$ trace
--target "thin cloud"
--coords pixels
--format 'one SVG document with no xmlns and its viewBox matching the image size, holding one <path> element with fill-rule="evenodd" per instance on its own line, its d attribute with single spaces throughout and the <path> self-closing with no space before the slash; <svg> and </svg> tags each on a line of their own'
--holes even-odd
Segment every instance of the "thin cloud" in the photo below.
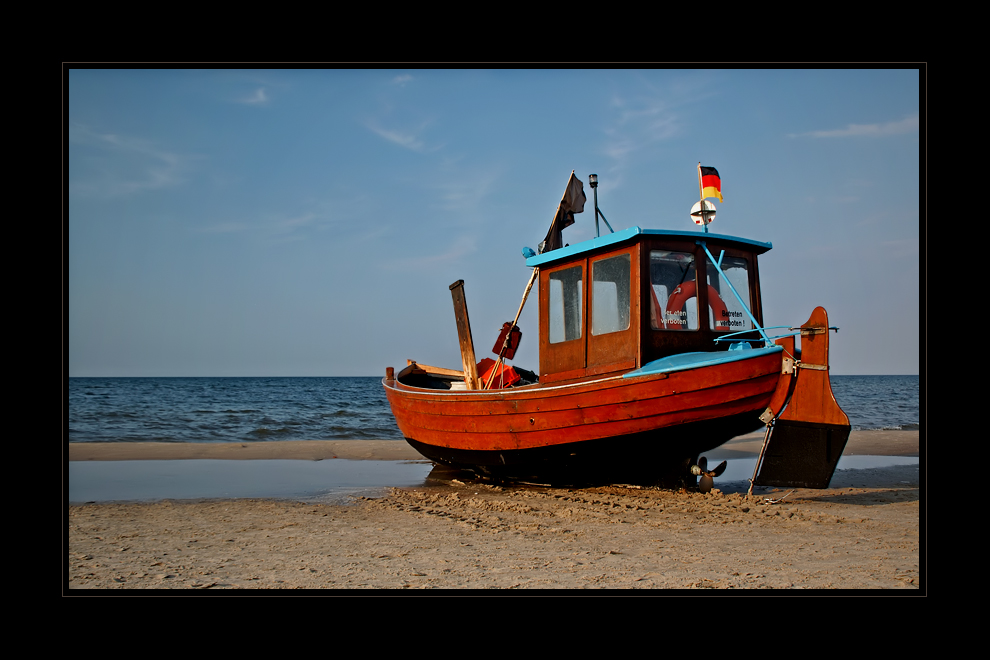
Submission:
<svg viewBox="0 0 990 660">
<path fill-rule="evenodd" d="M 303 240 L 311 236 L 313 231 L 318 231 L 327 218 L 323 214 L 310 211 L 293 216 L 281 216 L 269 217 L 260 224 L 259 229 L 264 239 L 274 243 L 282 243 Z"/>
<path fill-rule="evenodd" d="M 289 218 L 284 218 L 275 222 L 274 230 L 279 233 L 285 233 L 294 231 L 297 229 L 311 225 L 318 217 L 316 213 L 308 212 L 301 215 Z"/>
<path fill-rule="evenodd" d="M 401 269 L 419 269 L 436 265 L 457 262 L 477 251 L 477 238 L 473 236 L 467 236 L 461 235 L 443 252 L 431 255 L 422 255 L 415 257 L 402 258 L 389 261 L 385 267 L 390 270 Z"/>
<path fill-rule="evenodd" d="M 459 175 L 447 180 L 435 182 L 431 187 L 439 192 L 435 202 L 439 209 L 457 214 L 460 220 L 473 216 L 484 203 L 485 199 L 496 189 L 501 178 L 501 169 L 497 168 L 490 171 L 477 173 L 470 175 Z"/>
<path fill-rule="evenodd" d="M 630 107 L 629 103 L 616 97 L 613 101 L 613 106 L 620 108 L 615 128 L 610 129 L 614 132 L 626 128 L 634 132 L 639 136 L 651 141 L 661 140 L 676 136 L 680 130 L 676 115 L 672 111 L 668 102 L 658 99 L 648 99 L 637 107 Z"/>
<path fill-rule="evenodd" d="M 404 86 L 413 80 L 413 76 L 406 74 L 404 75 L 400 75 L 393 78 L 392 83 L 400 86 Z"/>
<path fill-rule="evenodd" d="M 640 92 L 632 96 L 613 95 L 610 104 L 618 113 L 607 131 L 621 145 L 628 143 L 645 143 L 642 148 L 649 149 L 651 143 L 671 139 L 684 133 L 685 129 L 679 108 L 690 107 L 715 97 L 712 85 L 707 76 L 693 76 L 679 77 L 661 86 L 644 77 L 640 79 Z M 630 152 L 621 147 L 621 151 Z"/>
<path fill-rule="evenodd" d="M 612 135 L 607 130 L 606 132 L 611 139 L 604 148 L 605 155 L 617 161 L 621 161 L 636 150 L 640 146 L 637 142 L 633 140 Z"/>
<path fill-rule="evenodd" d="M 414 151 L 421 152 L 425 149 L 425 143 L 414 133 L 404 133 L 397 131 L 384 129 L 371 125 L 366 126 L 376 134 L 390 142 Z"/>
<path fill-rule="evenodd" d="M 438 146 L 429 147 L 421 137 L 421 133 L 425 130 L 428 122 L 416 129 L 409 131 L 394 130 L 383 128 L 372 122 L 366 122 L 366 127 L 379 136 L 386 140 L 404 148 L 420 153 L 432 152 L 442 148 Z"/>
<path fill-rule="evenodd" d="M 81 125 L 74 125 L 70 127 L 70 158 L 75 160 L 70 169 L 70 190 L 78 194 L 106 197 L 117 197 L 170 187 L 184 183 L 193 162 L 203 157 L 179 154 L 162 149 L 150 140 L 110 133 L 101 133 Z"/>
<path fill-rule="evenodd" d="M 844 128 L 838 129 L 813 131 L 797 134 L 788 134 L 789 138 L 802 137 L 824 138 L 847 137 L 883 137 L 914 132 L 919 130 L 920 123 L 918 115 L 913 115 L 902 120 L 884 123 L 864 124 L 849 124 Z"/>
<path fill-rule="evenodd" d="M 230 230 L 234 231 L 240 228 L 250 231 L 251 234 L 271 243 L 281 243 L 299 240 L 308 240 L 328 230 L 334 231 L 334 242 L 354 240 L 358 229 L 367 233 L 363 221 L 373 204 L 364 193 L 347 193 L 334 198 L 332 202 L 316 198 L 300 201 L 301 208 L 293 212 L 278 212 L 264 213 L 252 220 L 248 226 L 231 223 Z"/>
<path fill-rule="evenodd" d="M 264 88 L 260 88 L 255 91 L 253 95 L 237 100 L 238 103 L 253 105 L 261 105 L 269 103 L 269 98 Z"/>
<path fill-rule="evenodd" d="M 613 164 L 608 172 L 613 188 L 621 185 L 622 174 L 638 154 L 647 153 L 656 148 L 657 143 L 667 141 L 684 133 L 683 122 L 675 107 L 695 102 L 707 96 L 702 89 L 697 89 L 693 86 L 688 89 L 676 89 L 673 93 L 663 95 L 648 84 L 645 95 L 632 98 L 613 96 L 610 104 L 615 110 L 614 120 L 605 129 L 606 141 L 602 149 L 605 155 L 612 159 Z M 665 97 L 673 95 L 673 101 Z"/>
<path fill-rule="evenodd" d="M 677 135 L 681 130 L 677 116 L 666 101 L 658 99 L 646 99 L 645 101 L 631 102 L 614 96 L 611 104 L 619 110 L 614 124 L 605 130 L 614 143 L 621 144 L 620 150 L 628 153 L 628 145 L 634 143 L 640 144 L 642 148 L 646 146 L 643 142 L 653 142 L 668 139 Z"/>
</svg>

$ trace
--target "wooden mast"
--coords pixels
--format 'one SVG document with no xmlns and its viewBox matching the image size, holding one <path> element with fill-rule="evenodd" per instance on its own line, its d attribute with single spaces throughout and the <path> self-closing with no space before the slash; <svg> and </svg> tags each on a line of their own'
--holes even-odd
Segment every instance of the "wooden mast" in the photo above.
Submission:
<svg viewBox="0 0 990 660">
<path fill-rule="evenodd" d="M 459 339 L 460 348 L 464 373 L 464 379 L 467 389 L 476 390 L 480 388 L 477 366 L 464 290 L 464 280 L 459 280 L 449 286 L 452 296 Z"/>
<path fill-rule="evenodd" d="M 708 224 L 705 213 L 706 209 L 705 208 L 704 192 L 700 161 L 697 167 L 699 187 L 700 205 L 699 211 L 701 218 L 705 234 L 708 232 L 707 224 Z"/>
</svg>

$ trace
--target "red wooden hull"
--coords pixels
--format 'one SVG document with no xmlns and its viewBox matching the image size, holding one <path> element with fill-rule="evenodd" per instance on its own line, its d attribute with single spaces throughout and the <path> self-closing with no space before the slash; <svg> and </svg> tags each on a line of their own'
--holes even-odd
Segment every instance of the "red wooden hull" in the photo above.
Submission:
<svg viewBox="0 0 990 660">
<path fill-rule="evenodd" d="M 770 401 L 782 372 L 780 352 L 714 365 L 628 378 L 616 376 L 564 385 L 541 385 L 481 392 L 422 389 L 393 380 L 382 381 L 399 429 L 415 448 L 432 460 L 462 466 L 520 466 L 525 469 L 538 464 L 550 465 L 556 457 L 582 456 L 587 461 L 637 461 L 661 455 L 686 457 L 719 445 L 735 436 L 762 427 L 759 417 Z"/>
</svg>

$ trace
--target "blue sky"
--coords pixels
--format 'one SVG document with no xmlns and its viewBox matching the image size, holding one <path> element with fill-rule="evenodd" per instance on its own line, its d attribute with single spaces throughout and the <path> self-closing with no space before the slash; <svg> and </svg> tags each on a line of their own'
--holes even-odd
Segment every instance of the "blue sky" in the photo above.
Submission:
<svg viewBox="0 0 990 660">
<path fill-rule="evenodd" d="M 919 374 L 921 93 L 919 70 L 73 70 L 68 71 L 68 364 L 70 376 L 376 376 L 410 358 L 426 364 L 461 368 L 449 284 L 463 278 L 479 360 L 495 340 L 502 323 L 513 318 L 529 275 L 519 249 L 542 241 L 572 169 L 584 183 L 591 172 L 600 175 L 599 205 L 613 228 L 696 229 L 687 215 L 698 194 L 696 164 L 718 168 L 724 200 L 710 230 L 774 243 L 760 261 L 766 325 L 798 325 L 820 304 L 840 331 L 832 337 L 831 360 L 834 374 Z M 538 368 L 537 300 L 532 297 L 519 320 L 524 335 L 514 365 Z M 571 245 L 594 235 L 593 205 L 563 235 Z"/>
</svg>

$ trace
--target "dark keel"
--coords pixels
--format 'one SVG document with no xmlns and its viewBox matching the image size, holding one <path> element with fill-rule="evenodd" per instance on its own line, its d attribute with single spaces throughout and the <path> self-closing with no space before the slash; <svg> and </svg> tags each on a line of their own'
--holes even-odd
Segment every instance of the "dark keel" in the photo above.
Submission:
<svg viewBox="0 0 990 660">
<path fill-rule="evenodd" d="M 758 430 L 763 426 L 758 417 L 759 411 L 721 419 L 697 422 L 636 434 L 547 447 L 505 451 L 466 450 L 432 446 L 407 438 L 410 445 L 430 460 L 453 467 L 500 479 L 564 485 L 600 485 L 615 483 L 693 487 L 698 482 L 689 470 L 701 454 L 723 444 L 734 437 Z"/>
</svg>

